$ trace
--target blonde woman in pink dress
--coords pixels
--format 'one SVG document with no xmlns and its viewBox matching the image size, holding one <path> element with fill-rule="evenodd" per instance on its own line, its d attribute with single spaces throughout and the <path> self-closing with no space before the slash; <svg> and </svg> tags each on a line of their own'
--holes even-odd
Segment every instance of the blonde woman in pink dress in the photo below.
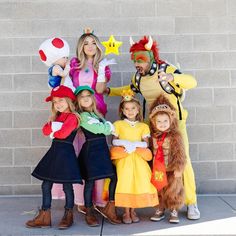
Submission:
<svg viewBox="0 0 236 236">
<path fill-rule="evenodd" d="M 95 95 L 97 107 L 98 111 L 104 116 L 106 115 L 107 111 L 107 106 L 104 100 L 103 92 L 106 88 L 106 83 L 110 80 L 111 76 L 111 71 L 108 65 L 116 63 L 112 60 L 107 60 L 105 57 L 103 60 L 103 53 L 101 47 L 100 41 L 93 33 L 90 29 L 85 29 L 85 31 L 78 40 L 76 51 L 76 57 L 72 58 L 70 62 L 70 76 L 72 80 L 74 87 L 76 88 L 79 86 L 88 85 L 95 91 Z M 106 204 L 102 197 L 104 182 L 104 180 L 96 180 L 93 195 L 93 201 L 95 205 L 103 208 Z M 75 203 L 79 212 L 85 214 L 84 200 L 83 193 L 84 189 L 84 185 L 74 184 Z M 79 131 L 74 141 L 74 146 L 77 154 L 78 154 L 85 140 L 83 133 Z M 58 184 L 54 184 L 53 188 L 52 193 L 54 199 L 60 199 L 64 198 L 64 193 L 62 189 L 62 186 Z"/>
</svg>

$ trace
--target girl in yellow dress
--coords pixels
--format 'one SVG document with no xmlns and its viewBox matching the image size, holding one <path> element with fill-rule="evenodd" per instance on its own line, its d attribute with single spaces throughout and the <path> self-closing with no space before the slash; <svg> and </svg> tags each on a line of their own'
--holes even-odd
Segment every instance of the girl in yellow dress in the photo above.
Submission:
<svg viewBox="0 0 236 236">
<path fill-rule="evenodd" d="M 157 189 L 151 184 L 151 171 L 147 161 L 152 160 L 152 154 L 148 147 L 148 139 L 150 136 L 150 131 L 148 125 L 142 122 L 143 121 L 140 103 L 133 96 L 133 92 L 130 90 L 125 90 L 119 108 L 119 113 L 121 120 L 116 121 L 114 124 L 115 128 L 113 141 L 112 142 L 113 146 L 111 149 L 111 157 L 116 168 L 118 180 L 115 195 L 115 204 L 116 206 L 125 208 L 125 212 L 123 216 L 123 222 L 127 224 L 139 222 L 139 218 L 134 208 L 139 208 L 156 206 L 158 203 Z"/>
</svg>

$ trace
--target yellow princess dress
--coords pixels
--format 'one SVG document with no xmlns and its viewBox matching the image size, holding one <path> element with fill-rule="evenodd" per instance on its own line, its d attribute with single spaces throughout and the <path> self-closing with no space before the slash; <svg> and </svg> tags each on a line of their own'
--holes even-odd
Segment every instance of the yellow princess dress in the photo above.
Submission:
<svg viewBox="0 0 236 236">
<path fill-rule="evenodd" d="M 151 177 L 151 170 L 147 162 L 152 159 L 152 154 L 150 150 L 146 148 L 137 147 L 134 152 L 128 153 L 126 152 L 124 147 L 117 147 L 113 146 L 111 149 L 111 159 L 113 159 L 113 163 L 116 167 L 118 181 L 117 182 L 116 190 L 115 195 L 115 205 L 119 207 L 139 208 L 156 206 L 159 202 L 156 188 L 150 183 Z M 115 131 L 115 135 L 118 139 L 122 140 L 126 140 L 134 143 L 137 142 L 141 142 L 145 138 L 150 136 L 150 131 L 148 126 L 144 123 L 137 121 L 130 121 L 127 119 L 122 120 L 114 122 Z"/>
</svg>

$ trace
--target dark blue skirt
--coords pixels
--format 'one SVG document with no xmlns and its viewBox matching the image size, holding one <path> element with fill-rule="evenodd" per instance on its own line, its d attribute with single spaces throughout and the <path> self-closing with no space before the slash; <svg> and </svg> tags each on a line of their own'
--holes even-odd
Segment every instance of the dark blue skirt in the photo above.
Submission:
<svg viewBox="0 0 236 236">
<path fill-rule="evenodd" d="M 43 180 L 47 180 L 56 183 L 82 183 L 82 179 L 81 177 L 79 165 L 76 156 L 72 141 L 68 141 L 64 140 L 54 139 L 50 148 L 43 158 L 41 160 L 33 171 L 32 175 L 38 179 Z"/>
<path fill-rule="evenodd" d="M 101 137 L 88 139 L 86 141 L 83 145 L 80 153 L 78 159 L 79 165 L 81 169 L 81 174 L 83 179 L 86 180 L 93 180 L 102 179 L 114 176 L 115 175 L 110 158 L 109 148 L 108 147 L 105 136 Z"/>
</svg>

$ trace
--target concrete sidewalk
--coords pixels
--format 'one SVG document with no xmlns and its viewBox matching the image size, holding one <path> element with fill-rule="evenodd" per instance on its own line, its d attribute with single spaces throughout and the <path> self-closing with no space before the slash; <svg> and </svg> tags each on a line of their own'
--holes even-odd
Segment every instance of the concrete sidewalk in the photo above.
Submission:
<svg viewBox="0 0 236 236">
<path fill-rule="evenodd" d="M 236 195 L 221 195 L 213 196 L 198 196 L 198 203 L 201 214 L 201 219 L 196 221 L 191 221 L 186 219 L 186 208 L 183 208 L 180 214 L 180 223 L 174 225 L 168 223 L 168 215 L 162 222 L 152 222 L 148 219 L 154 212 L 154 208 L 137 209 L 141 219 L 139 223 L 128 225 L 123 224 L 119 225 L 111 225 L 105 219 L 104 224 L 100 215 L 98 216 L 101 224 L 99 227 L 91 227 L 87 226 L 82 214 L 75 212 L 75 222 L 73 226 L 66 230 L 58 230 L 57 226 L 63 214 L 63 207 L 64 201 L 60 200 L 54 200 L 52 208 L 52 228 L 48 229 L 29 229 L 24 226 L 24 223 L 28 220 L 34 218 L 34 212 L 41 203 L 41 197 L 0 197 L 0 235 L 9 236 L 50 235 L 48 236 L 63 235 L 71 236 L 74 235 L 236 235 Z M 119 209 L 118 213 L 122 213 L 121 209 Z"/>
</svg>

